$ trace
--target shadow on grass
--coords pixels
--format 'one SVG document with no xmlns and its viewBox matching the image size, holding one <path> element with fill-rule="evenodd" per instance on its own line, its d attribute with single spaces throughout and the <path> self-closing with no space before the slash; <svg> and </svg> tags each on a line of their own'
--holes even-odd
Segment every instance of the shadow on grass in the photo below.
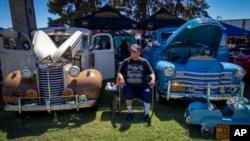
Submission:
<svg viewBox="0 0 250 141">
<path fill-rule="evenodd" d="M 9 139 L 16 139 L 24 137 L 34 136 L 38 136 L 43 134 L 48 131 L 54 131 L 66 129 L 76 128 L 81 126 L 84 124 L 94 121 L 96 118 L 96 110 L 94 107 L 79 109 L 79 111 L 73 110 L 52 111 L 51 113 L 45 112 L 22 112 L 20 115 L 18 112 L 4 111 L 4 104 L 2 98 L 2 96 L 0 96 L 0 129 L 1 131 L 6 133 L 6 138 Z M 104 105 L 108 103 L 109 98 L 106 98 L 106 93 L 102 90 L 103 93 L 99 100 L 98 107 L 104 107 L 108 105 Z M 0 91 L 1 93 L 1 88 L 2 86 L 0 84 Z"/>
<path fill-rule="evenodd" d="M 14 139 L 31 136 L 38 136 L 43 134 L 48 131 L 53 131 L 65 129 L 75 128 L 79 127 L 84 124 L 94 121 L 96 118 L 96 110 L 92 108 L 85 108 L 78 110 L 80 111 L 72 110 L 68 110 L 52 112 L 51 113 L 45 112 L 22 112 L 22 115 L 17 112 L 4 111 L 4 105 L 2 99 L 2 95 L 0 98 L 0 129 L 1 131 L 6 133 L 6 138 L 9 139 Z M 107 102 L 105 96 L 105 91 L 103 91 L 103 96 L 101 96 L 98 103 L 99 107 L 104 107 Z M 1 91 L 1 85 L 0 87 L 0 93 Z"/>
<path fill-rule="evenodd" d="M 143 107 L 135 107 L 134 110 L 133 114 L 134 118 L 130 121 L 127 121 L 125 117 L 126 117 L 127 111 L 126 109 L 123 109 L 120 114 L 119 111 L 117 111 L 115 116 L 112 120 L 112 116 L 110 111 L 103 111 L 101 116 L 101 120 L 104 121 L 110 121 L 111 124 L 113 128 L 119 128 L 117 129 L 121 132 L 123 132 L 128 131 L 132 124 L 142 124 L 146 126 L 144 127 L 149 127 L 150 125 L 145 122 L 143 118 L 144 114 L 143 109 Z"/>
<path fill-rule="evenodd" d="M 43 134 L 48 131 L 53 131 L 65 129 L 75 128 L 92 121 L 95 120 L 96 116 L 96 112 L 91 109 L 87 108 L 88 109 L 81 109 L 78 111 L 74 110 L 60 111 L 48 113 L 49 112 L 24 112 L 20 114 L 16 112 L 5 112 L 2 107 L 1 105 L 0 114 L 0 129 L 1 131 L 6 132 L 6 138 L 9 139 L 15 139 L 25 137 L 34 136 L 38 136 Z M 2 100 L 0 103 L 1 103 L 2 106 Z"/>
</svg>

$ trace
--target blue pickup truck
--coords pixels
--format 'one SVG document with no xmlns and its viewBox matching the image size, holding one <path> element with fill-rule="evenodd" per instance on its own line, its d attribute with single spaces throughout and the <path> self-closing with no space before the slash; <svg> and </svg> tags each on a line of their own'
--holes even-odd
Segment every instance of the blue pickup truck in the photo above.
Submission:
<svg viewBox="0 0 250 141">
<path fill-rule="evenodd" d="M 169 31 L 170 35 L 165 42 L 160 35 L 164 34 L 156 31 L 155 36 L 157 41 L 159 40 L 160 45 L 154 46 L 149 50 L 147 58 L 154 70 L 157 76 L 156 89 L 156 99 L 158 103 L 161 103 L 171 99 L 194 100 L 205 100 L 209 97 L 209 100 L 218 101 L 226 100 L 237 95 L 243 95 L 244 88 L 244 84 L 242 80 L 246 73 L 244 69 L 238 65 L 228 62 L 228 52 L 220 46 L 221 42 L 224 37 L 224 27 L 217 20 L 209 18 L 197 18 L 189 21 L 184 24 L 173 32 Z"/>
</svg>

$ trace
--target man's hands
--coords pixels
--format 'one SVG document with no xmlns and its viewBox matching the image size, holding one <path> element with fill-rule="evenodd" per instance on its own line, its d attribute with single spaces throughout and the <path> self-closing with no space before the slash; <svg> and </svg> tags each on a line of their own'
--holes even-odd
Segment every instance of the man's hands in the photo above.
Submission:
<svg viewBox="0 0 250 141">
<path fill-rule="evenodd" d="M 124 86 L 125 84 L 125 82 L 123 78 L 118 80 L 118 85 Z"/>
<path fill-rule="evenodd" d="M 151 75 L 150 73 L 151 80 L 148 84 L 150 85 L 150 88 L 154 88 L 155 86 L 155 74 L 153 72 Z"/>
<path fill-rule="evenodd" d="M 117 80 L 117 85 L 122 86 L 126 85 L 125 84 L 125 82 L 122 74 L 118 73 Z"/>
<path fill-rule="evenodd" d="M 154 88 L 155 86 L 155 80 L 154 79 L 150 79 L 152 80 L 148 83 L 150 86 L 150 88 Z"/>
</svg>

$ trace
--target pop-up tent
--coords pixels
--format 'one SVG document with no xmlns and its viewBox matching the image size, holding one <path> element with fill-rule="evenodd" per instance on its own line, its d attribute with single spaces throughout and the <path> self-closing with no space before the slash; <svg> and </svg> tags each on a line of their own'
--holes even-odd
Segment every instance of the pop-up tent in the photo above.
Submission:
<svg viewBox="0 0 250 141">
<path fill-rule="evenodd" d="M 226 28 L 225 32 L 227 35 L 228 36 L 250 36 L 250 31 L 237 27 L 226 23 L 221 22 L 222 25 Z"/>
<path fill-rule="evenodd" d="M 140 29 L 145 30 L 156 30 L 160 28 L 169 27 L 179 27 L 186 22 L 186 21 L 173 15 L 164 8 L 162 8 L 150 17 L 147 19 L 143 21 L 139 24 Z"/>
<path fill-rule="evenodd" d="M 121 14 L 117 11 L 110 7 L 110 6 L 107 5 L 95 12 L 90 15 L 76 19 L 74 20 L 75 26 L 76 27 L 83 27 L 91 29 L 134 29 L 138 28 L 138 22 L 135 21 Z"/>
</svg>

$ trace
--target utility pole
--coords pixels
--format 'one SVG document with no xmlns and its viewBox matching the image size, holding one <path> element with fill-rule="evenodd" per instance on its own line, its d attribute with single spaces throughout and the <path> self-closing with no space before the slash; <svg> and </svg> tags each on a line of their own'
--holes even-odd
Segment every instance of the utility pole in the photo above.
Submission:
<svg viewBox="0 0 250 141">
<path fill-rule="evenodd" d="M 11 16 L 13 27 L 14 30 L 22 32 L 30 36 L 30 34 L 33 30 L 37 29 L 35 15 L 33 0 L 9 0 L 9 1 Z"/>
</svg>

